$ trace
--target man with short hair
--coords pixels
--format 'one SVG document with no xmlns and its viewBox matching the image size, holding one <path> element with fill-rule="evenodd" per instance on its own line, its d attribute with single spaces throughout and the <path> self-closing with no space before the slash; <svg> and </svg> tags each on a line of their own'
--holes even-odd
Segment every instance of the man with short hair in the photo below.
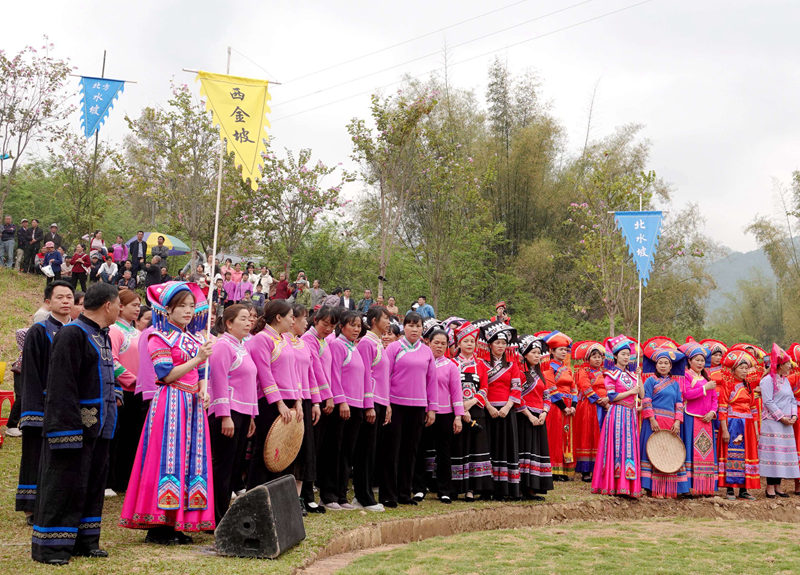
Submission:
<svg viewBox="0 0 800 575">
<path fill-rule="evenodd" d="M 140 230 L 137 233 L 136 238 L 130 241 L 128 245 L 129 249 L 129 256 L 132 267 L 132 272 L 135 277 L 139 270 L 145 268 L 145 261 L 147 253 L 147 243 L 143 240 L 144 232 Z"/>
<path fill-rule="evenodd" d="M 369 309 L 374 303 L 374 299 L 372 298 L 372 294 L 371 289 L 365 289 L 364 293 L 364 297 L 357 303 L 356 308 L 359 311 L 365 315 Z"/>
<path fill-rule="evenodd" d="M 14 247 L 17 230 L 10 215 L 6 215 L 4 218 L 3 228 L 0 237 L 0 265 L 4 265 L 9 269 L 13 268 L 14 262 Z"/>
<path fill-rule="evenodd" d="M 70 314 L 74 300 L 73 287 L 68 283 L 60 280 L 47 285 L 44 291 L 44 305 L 49 311 L 44 319 L 36 322 L 27 330 L 22 351 L 21 380 L 21 394 L 17 399 L 22 405 L 19 427 L 22 432 L 22 447 L 15 509 L 25 513 L 29 525 L 34 524 L 32 519 L 38 488 L 39 465 L 42 448 L 42 429 L 44 418 L 45 395 L 46 391 L 52 340 L 61 328 L 71 320 Z"/>
<path fill-rule="evenodd" d="M 345 287 L 341 296 L 339 304 L 340 307 L 344 307 L 345 309 L 354 310 L 356 309 L 355 304 L 351 296 L 351 290 L 349 287 Z"/>
<path fill-rule="evenodd" d="M 116 427 L 118 402 L 122 400 L 122 389 L 116 385 L 108 327 L 116 321 L 121 309 L 117 287 L 101 282 L 90 286 L 84 300 L 84 312 L 73 322 L 63 327 L 53 339 L 49 365 L 43 423 L 43 441 L 38 492 L 35 508 L 32 541 L 32 557 L 35 561 L 55 565 L 66 565 L 72 556 L 107 557 L 108 553 L 99 547 L 105 486 L 109 467 L 109 447 Z"/>
<path fill-rule="evenodd" d="M 425 319 L 431 318 L 435 318 L 435 313 L 433 307 L 426 302 L 426 296 L 422 295 L 417 299 L 418 306 L 416 312 Z"/>
<path fill-rule="evenodd" d="M 165 244 L 165 237 L 160 235 L 159 235 L 157 239 L 157 245 L 152 247 L 151 251 L 151 255 L 160 257 L 160 266 L 163 268 L 167 268 L 167 260 L 169 253 L 169 248 Z"/>
<path fill-rule="evenodd" d="M 137 284 L 135 279 L 132 275 L 130 269 L 125 269 L 122 273 L 122 277 L 118 280 L 118 284 L 117 284 L 119 288 L 127 288 L 133 290 L 135 289 Z"/>
<path fill-rule="evenodd" d="M 146 274 L 145 279 L 145 287 L 147 287 L 161 283 L 161 275 L 160 256 L 154 256 L 149 264 L 146 264 L 145 270 Z"/>
<path fill-rule="evenodd" d="M 23 268 L 26 273 L 34 273 L 36 269 L 34 259 L 40 248 L 42 240 L 44 235 L 42 229 L 40 228 L 38 219 L 35 218 L 31 220 L 31 227 L 29 231 L 30 238 L 25 247 L 24 253 Z"/>
<path fill-rule="evenodd" d="M 31 234 L 29 226 L 29 222 L 27 218 L 23 218 L 20 223 L 20 226 L 17 231 L 16 269 L 21 272 L 26 273 L 26 271 L 23 267 L 23 262 L 25 254 L 26 246 L 29 245 L 31 238 Z"/>
<path fill-rule="evenodd" d="M 55 223 L 51 223 L 49 231 L 45 235 L 44 242 L 53 242 L 55 250 L 62 246 L 63 242 L 62 238 L 58 232 L 58 225 Z"/>
</svg>

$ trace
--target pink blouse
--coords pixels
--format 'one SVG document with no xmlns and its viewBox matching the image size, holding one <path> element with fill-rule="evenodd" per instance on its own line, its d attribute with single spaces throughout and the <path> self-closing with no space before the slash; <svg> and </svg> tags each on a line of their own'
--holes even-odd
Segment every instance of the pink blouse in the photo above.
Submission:
<svg viewBox="0 0 800 575">
<path fill-rule="evenodd" d="M 314 403 L 320 403 L 320 395 L 314 371 L 312 353 L 309 347 L 303 339 L 293 334 L 286 333 L 284 336 L 293 348 L 295 357 L 295 366 L 301 386 L 301 395 L 303 400 L 310 400 Z"/>
<path fill-rule="evenodd" d="M 245 343 L 246 347 L 254 361 L 257 369 L 258 393 L 259 398 L 265 397 L 269 403 L 275 403 L 280 400 L 289 401 L 295 401 L 301 398 L 301 384 L 298 379 L 295 364 L 294 350 L 287 340 L 277 333 L 269 324 L 260 332 Z"/>
<path fill-rule="evenodd" d="M 134 392 L 139 365 L 139 359 L 138 344 L 140 333 L 137 329 L 118 320 L 109 328 L 109 338 L 111 342 L 115 376 L 118 380 L 124 391 Z"/>
<path fill-rule="evenodd" d="M 696 417 L 704 417 L 708 412 L 712 411 L 716 413 L 718 409 L 718 394 L 716 389 L 709 391 L 705 389 L 706 379 L 690 370 L 687 370 L 684 377 L 681 381 L 681 390 L 684 401 L 684 412 L 688 415 Z"/>
<path fill-rule="evenodd" d="M 255 417 L 258 413 L 256 367 L 244 344 L 228 333 L 223 333 L 216 340 L 209 363 L 209 384 L 208 388 L 210 399 L 209 413 L 219 417 L 230 416 L 231 411 Z"/>
</svg>

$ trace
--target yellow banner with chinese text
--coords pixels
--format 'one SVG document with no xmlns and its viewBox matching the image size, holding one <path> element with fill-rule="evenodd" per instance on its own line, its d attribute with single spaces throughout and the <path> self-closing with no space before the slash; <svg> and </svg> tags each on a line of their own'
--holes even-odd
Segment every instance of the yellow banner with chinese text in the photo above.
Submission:
<svg viewBox="0 0 800 575">
<path fill-rule="evenodd" d="M 241 166 L 243 181 L 249 179 L 251 188 L 256 191 L 263 172 L 263 161 L 262 154 L 266 153 L 267 136 L 266 129 L 269 125 L 266 115 L 270 110 L 268 103 L 271 97 L 268 91 L 268 81 L 199 71 L 197 78 L 201 81 L 201 93 L 206 99 L 206 109 L 212 111 L 213 121 L 220 126 L 220 137 L 223 142 L 227 142 L 227 152 L 235 155 L 234 161 Z"/>
</svg>

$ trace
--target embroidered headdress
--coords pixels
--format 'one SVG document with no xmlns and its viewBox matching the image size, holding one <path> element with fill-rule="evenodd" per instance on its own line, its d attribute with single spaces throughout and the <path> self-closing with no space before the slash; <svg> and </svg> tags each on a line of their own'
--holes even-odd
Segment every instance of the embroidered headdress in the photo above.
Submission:
<svg viewBox="0 0 800 575">
<path fill-rule="evenodd" d="M 167 308 L 169 304 L 176 295 L 184 291 L 188 291 L 192 293 L 195 303 L 195 313 L 186 330 L 193 334 L 202 331 L 207 325 L 209 306 L 204 294 L 197 284 L 178 281 L 170 281 L 165 283 L 149 286 L 147 290 L 147 295 L 152 305 L 152 322 L 155 328 L 162 331 L 166 331 L 168 312 Z"/>
<path fill-rule="evenodd" d="M 675 376 L 681 376 L 685 375 L 686 361 L 685 355 L 680 351 L 672 347 L 663 347 L 659 348 L 646 348 L 644 352 L 643 369 L 643 373 L 657 374 L 655 365 L 660 359 L 665 358 L 671 362 L 670 375 Z"/>
</svg>

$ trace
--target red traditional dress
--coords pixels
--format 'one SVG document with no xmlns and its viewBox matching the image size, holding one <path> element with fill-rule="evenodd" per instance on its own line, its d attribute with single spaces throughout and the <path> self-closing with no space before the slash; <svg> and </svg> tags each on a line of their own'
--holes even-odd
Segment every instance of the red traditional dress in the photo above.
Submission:
<svg viewBox="0 0 800 575">
<path fill-rule="evenodd" d="M 580 473 L 591 473 L 594 467 L 600 434 L 600 419 L 597 412 L 606 410 L 597 404 L 598 399 L 606 395 L 602 369 L 595 369 L 585 366 L 576 371 L 576 385 L 578 392 L 578 403 L 574 419 L 575 432 L 574 437 L 576 464 L 576 471 Z M 603 396 L 598 394 L 594 389 L 603 386 Z"/>
</svg>

